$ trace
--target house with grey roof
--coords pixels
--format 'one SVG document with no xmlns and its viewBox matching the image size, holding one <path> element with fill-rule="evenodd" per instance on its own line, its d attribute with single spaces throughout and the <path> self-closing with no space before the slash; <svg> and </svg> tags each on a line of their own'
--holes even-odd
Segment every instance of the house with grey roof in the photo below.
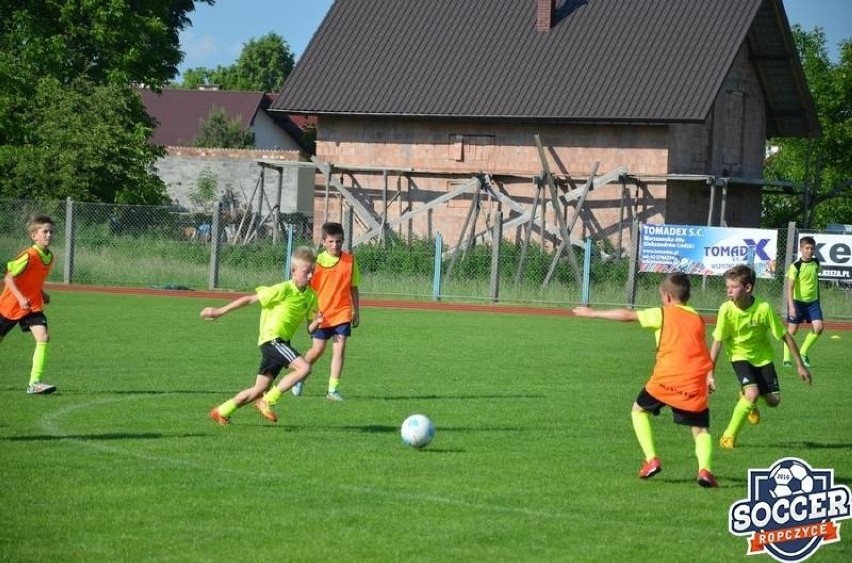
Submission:
<svg viewBox="0 0 852 563">
<path fill-rule="evenodd" d="M 352 204 L 375 215 L 360 226 L 368 231 L 376 221 L 422 235 L 438 231 L 454 237 L 462 227 L 471 201 L 500 207 L 508 223 L 541 202 L 542 215 L 533 225 L 546 237 L 561 219 L 546 214 L 575 213 L 574 235 L 619 239 L 632 221 L 745 226 L 759 225 L 765 142 L 770 136 L 813 137 L 821 132 L 781 0 L 465 0 L 336 0 L 270 109 L 274 112 L 317 115 L 316 161 L 324 164 L 325 180 L 343 189 L 344 197 L 317 197 L 318 222 Z M 466 174 L 487 178 L 487 194 L 463 193 L 464 197 L 439 199 L 456 189 Z M 584 187 L 581 208 L 579 198 L 562 197 Z M 560 195 L 550 192 L 542 188 L 549 180 Z M 430 213 L 416 214 L 418 208 L 430 207 Z"/>
</svg>

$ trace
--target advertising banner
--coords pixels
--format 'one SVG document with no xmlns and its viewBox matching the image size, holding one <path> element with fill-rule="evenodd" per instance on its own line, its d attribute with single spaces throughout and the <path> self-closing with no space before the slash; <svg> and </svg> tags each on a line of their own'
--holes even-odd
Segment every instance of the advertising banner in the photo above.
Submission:
<svg viewBox="0 0 852 563">
<path fill-rule="evenodd" d="M 690 274 L 721 276 L 728 269 L 739 264 L 750 264 L 755 270 L 759 278 L 771 278 L 775 275 L 777 252 L 777 230 L 654 224 L 643 224 L 640 231 L 639 272 L 682 272 Z"/>
</svg>

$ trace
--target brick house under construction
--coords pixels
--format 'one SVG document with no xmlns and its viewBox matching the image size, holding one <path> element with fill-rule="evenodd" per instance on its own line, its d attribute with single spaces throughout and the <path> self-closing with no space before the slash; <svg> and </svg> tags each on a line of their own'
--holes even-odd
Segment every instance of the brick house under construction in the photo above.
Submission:
<svg viewBox="0 0 852 563">
<path fill-rule="evenodd" d="M 632 221 L 743 226 L 759 225 L 765 142 L 770 136 L 805 137 L 820 135 L 819 125 L 781 0 L 720 0 L 709 2 L 678 0 L 541 0 L 336 0 L 270 110 L 318 116 L 316 163 L 319 169 L 314 222 L 340 218 L 343 205 L 356 210 L 355 243 L 388 231 L 425 237 L 440 231 L 447 240 L 461 239 L 467 230 L 482 234 L 500 209 L 508 237 L 526 227 L 554 243 L 568 230 L 573 241 L 585 236 L 622 242 Z"/>
</svg>

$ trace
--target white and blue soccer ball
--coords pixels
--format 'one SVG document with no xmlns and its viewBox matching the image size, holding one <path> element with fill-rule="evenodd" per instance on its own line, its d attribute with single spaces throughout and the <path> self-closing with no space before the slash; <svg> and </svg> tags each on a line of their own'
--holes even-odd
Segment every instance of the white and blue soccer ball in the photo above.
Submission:
<svg viewBox="0 0 852 563">
<path fill-rule="evenodd" d="M 421 448 L 426 446 L 433 440 L 435 433 L 435 427 L 431 420 L 426 416 L 422 414 L 413 414 L 404 420 L 401 427 L 401 433 L 402 441 L 407 445 L 416 448 Z"/>
<path fill-rule="evenodd" d="M 785 460 L 774 468 L 769 476 L 771 485 L 770 494 L 775 498 L 781 498 L 797 494 L 808 493 L 812 492 L 814 488 L 814 481 L 810 471 L 803 465 L 797 461 L 793 460 Z"/>
</svg>

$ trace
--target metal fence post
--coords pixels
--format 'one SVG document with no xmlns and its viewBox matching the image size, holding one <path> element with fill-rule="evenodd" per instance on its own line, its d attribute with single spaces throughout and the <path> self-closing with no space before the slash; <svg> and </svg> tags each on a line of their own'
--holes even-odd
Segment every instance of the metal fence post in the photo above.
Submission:
<svg viewBox="0 0 852 563">
<path fill-rule="evenodd" d="M 490 289 L 490 295 L 492 302 L 499 302 L 499 286 L 500 260 L 502 236 L 502 231 L 503 215 L 502 211 L 498 211 L 495 216 L 492 235 L 492 255 L 491 266 Z"/>
<path fill-rule="evenodd" d="M 634 221 L 631 228 L 631 235 L 633 246 L 631 250 L 626 288 L 626 300 L 629 307 L 635 307 L 636 299 L 636 285 L 637 265 L 640 243 L 639 236 L 640 228 L 638 221 Z"/>
<path fill-rule="evenodd" d="M 350 205 L 346 210 L 344 218 L 344 241 L 343 250 L 350 252 L 352 251 L 354 218 L 354 211 Z"/>
<path fill-rule="evenodd" d="M 285 265 L 283 275 L 283 279 L 286 280 L 290 279 L 291 269 L 291 264 L 293 249 L 293 245 L 294 229 L 292 224 L 288 224 L 287 229 L 287 243 L 285 251 Z"/>
<path fill-rule="evenodd" d="M 63 272 L 63 283 L 68 284 L 72 284 L 74 269 L 75 235 L 73 206 L 73 201 L 69 196 L 66 200 L 65 235 L 65 260 Z"/>
<path fill-rule="evenodd" d="M 784 267 L 780 271 L 782 278 L 782 285 L 780 311 L 783 320 L 787 318 L 788 300 L 788 296 L 789 290 L 788 285 L 785 280 L 787 268 L 792 264 L 794 253 L 798 243 L 797 236 L 797 226 L 796 222 L 789 222 L 787 229 L 787 238 L 785 248 L 785 258 Z"/>
<path fill-rule="evenodd" d="M 211 249 L 208 286 L 209 290 L 218 288 L 219 268 L 220 232 L 220 224 L 221 204 L 218 200 L 213 207 L 212 213 L 211 240 Z"/>
<path fill-rule="evenodd" d="M 435 240 L 435 250 L 433 274 L 433 300 L 440 301 L 441 297 L 442 253 L 443 251 L 443 245 L 441 233 L 437 233 Z"/>
<path fill-rule="evenodd" d="M 592 242 L 591 238 L 586 238 L 584 245 L 583 278 L 582 276 L 582 289 L 581 304 L 584 306 L 588 306 L 590 301 L 589 297 L 590 291 L 590 268 L 592 249 Z"/>
</svg>

